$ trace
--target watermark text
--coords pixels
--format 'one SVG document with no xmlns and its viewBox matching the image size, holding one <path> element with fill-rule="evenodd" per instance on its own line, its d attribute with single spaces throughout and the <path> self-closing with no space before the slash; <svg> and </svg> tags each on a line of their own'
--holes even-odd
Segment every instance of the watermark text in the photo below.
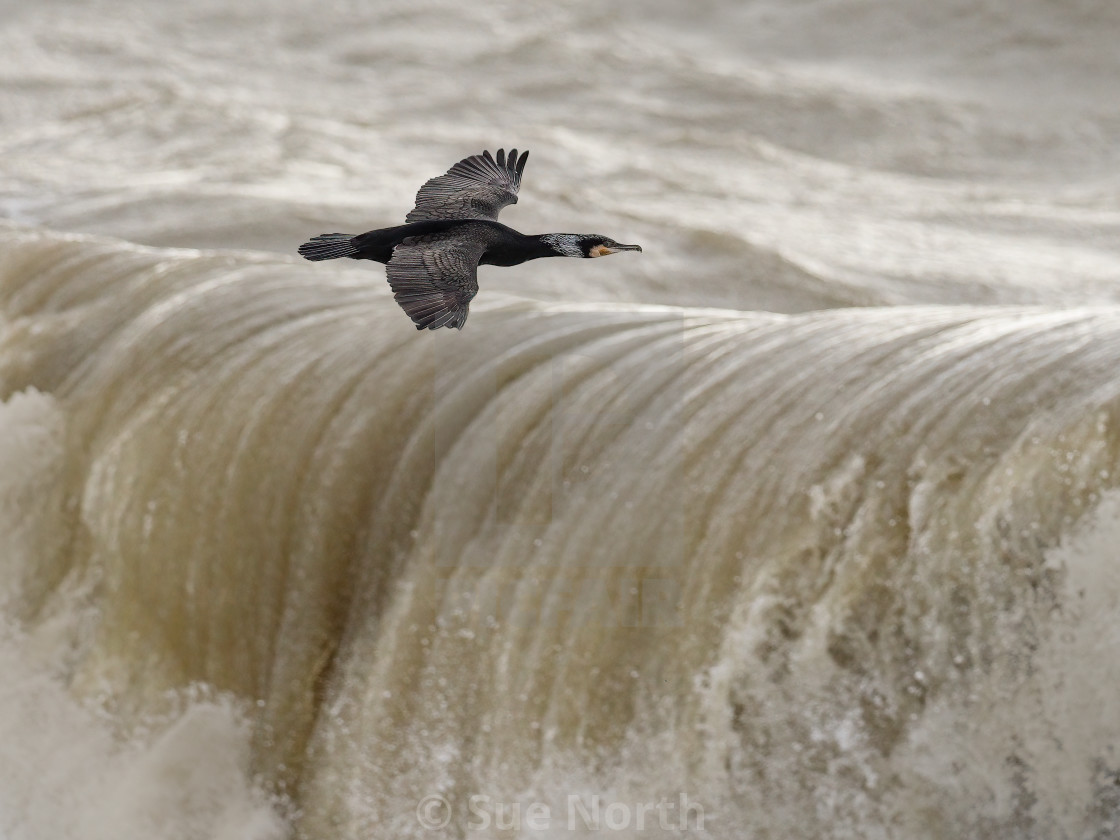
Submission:
<svg viewBox="0 0 1120 840">
<path fill-rule="evenodd" d="M 538 831 L 567 830 L 575 832 L 600 831 L 705 831 L 705 811 L 701 804 L 682 792 L 676 796 L 644 801 L 625 801 L 594 794 L 569 794 L 563 802 L 551 804 L 543 801 L 505 801 L 481 794 L 468 796 L 464 807 L 455 808 L 449 799 L 437 794 L 424 797 L 417 806 L 416 817 L 422 827 L 435 831 L 444 829 L 455 819 L 469 832 L 500 831 Z"/>
</svg>

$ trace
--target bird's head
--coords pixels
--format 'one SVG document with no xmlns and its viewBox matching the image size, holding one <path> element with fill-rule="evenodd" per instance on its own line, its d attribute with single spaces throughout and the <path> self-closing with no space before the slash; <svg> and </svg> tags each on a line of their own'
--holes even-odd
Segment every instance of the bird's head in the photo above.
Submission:
<svg viewBox="0 0 1120 840">
<path fill-rule="evenodd" d="M 587 258 L 600 257 L 624 251 L 642 251 L 641 246 L 622 244 L 602 235 L 594 234 L 549 234 L 542 237 L 558 254 L 565 256 Z"/>
</svg>

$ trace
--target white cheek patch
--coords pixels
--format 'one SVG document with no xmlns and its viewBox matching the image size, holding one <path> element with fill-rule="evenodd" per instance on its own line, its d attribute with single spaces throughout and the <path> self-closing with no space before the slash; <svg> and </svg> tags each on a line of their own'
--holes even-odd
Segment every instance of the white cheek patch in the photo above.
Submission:
<svg viewBox="0 0 1120 840">
<path fill-rule="evenodd" d="M 548 234 L 541 237 L 541 239 L 551 245 L 559 252 L 570 257 L 583 257 L 583 253 L 579 243 L 579 236 L 568 234 Z"/>
</svg>

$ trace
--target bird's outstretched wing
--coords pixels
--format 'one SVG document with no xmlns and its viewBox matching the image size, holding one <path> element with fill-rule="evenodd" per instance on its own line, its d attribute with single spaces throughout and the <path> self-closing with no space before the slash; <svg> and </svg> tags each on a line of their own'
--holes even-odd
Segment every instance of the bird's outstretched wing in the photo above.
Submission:
<svg viewBox="0 0 1120 840">
<path fill-rule="evenodd" d="M 507 157 L 503 149 L 499 149 L 495 158 L 488 151 L 467 158 L 455 164 L 446 174 L 429 180 L 420 189 L 417 195 L 415 208 L 407 215 L 406 222 L 451 219 L 483 219 L 496 220 L 502 208 L 516 202 L 522 174 L 527 161 L 528 151 L 524 152 L 518 157 L 517 149 L 512 149 Z"/>
<path fill-rule="evenodd" d="M 387 277 L 397 302 L 420 329 L 437 329 L 443 327 L 462 328 L 466 321 L 469 303 L 477 293 L 477 266 L 486 246 L 482 240 L 465 237 L 461 230 L 405 238 L 395 249 L 387 267 Z"/>
</svg>

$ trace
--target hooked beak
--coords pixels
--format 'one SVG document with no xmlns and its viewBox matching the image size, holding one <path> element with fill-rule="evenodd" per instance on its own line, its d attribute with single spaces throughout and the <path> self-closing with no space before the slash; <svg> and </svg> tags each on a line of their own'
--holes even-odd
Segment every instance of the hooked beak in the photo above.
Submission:
<svg viewBox="0 0 1120 840">
<path fill-rule="evenodd" d="M 628 245 L 618 244 L 613 246 L 603 245 L 598 245 L 593 247 L 590 252 L 590 256 L 595 257 L 600 257 L 624 251 L 634 251 L 641 252 L 642 248 L 637 245 Z"/>
</svg>

